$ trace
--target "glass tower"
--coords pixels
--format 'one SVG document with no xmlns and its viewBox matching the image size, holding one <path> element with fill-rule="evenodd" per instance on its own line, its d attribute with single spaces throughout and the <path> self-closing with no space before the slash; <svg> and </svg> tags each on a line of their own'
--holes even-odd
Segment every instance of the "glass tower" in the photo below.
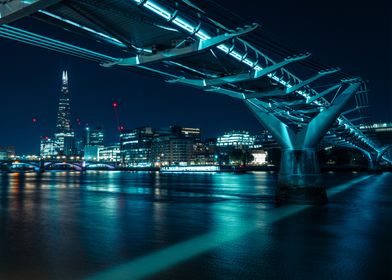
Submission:
<svg viewBox="0 0 392 280">
<path fill-rule="evenodd" d="M 70 102 L 68 86 L 68 76 L 67 71 L 63 71 L 62 76 L 62 86 L 60 95 L 59 102 L 57 117 L 56 132 L 55 134 L 56 144 L 58 151 L 57 151 L 59 155 L 71 156 L 75 154 L 74 132 L 71 130 L 70 109 Z"/>
<path fill-rule="evenodd" d="M 68 85 L 68 76 L 67 71 L 63 71 L 62 76 L 62 87 L 59 102 L 57 117 L 56 132 L 60 133 L 64 133 L 71 132 L 70 119 L 70 103 Z"/>
</svg>

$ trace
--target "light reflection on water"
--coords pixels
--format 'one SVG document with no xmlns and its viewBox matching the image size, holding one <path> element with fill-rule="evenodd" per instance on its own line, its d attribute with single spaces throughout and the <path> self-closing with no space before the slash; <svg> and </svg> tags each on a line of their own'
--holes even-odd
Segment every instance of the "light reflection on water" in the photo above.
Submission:
<svg viewBox="0 0 392 280">
<path fill-rule="evenodd" d="M 244 233 L 244 237 L 239 240 L 215 249 L 205 256 L 185 265 L 173 274 L 163 274 L 161 279 L 205 279 L 213 277 L 217 279 L 238 279 L 241 273 L 254 280 L 263 267 L 276 265 L 277 274 L 281 268 L 276 261 L 281 251 L 272 253 L 268 250 L 277 244 L 276 236 L 282 241 L 285 237 L 279 237 L 281 233 L 297 234 L 297 225 L 304 225 L 307 218 L 313 220 L 308 224 L 317 223 L 321 216 L 309 216 L 296 222 L 294 227 L 271 227 L 271 219 L 277 219 L 278 215 L 272 216 L 276 178 L 274 174 L 267 172 L 258 172 L 242 174 L 223 173 L 191 174 L 166 174 L 142 172 L 91 171 L 82 173 L 76 172 L 49 172 L 41 174 L 29 173 L 23 174 L 13 173 L 0 175 L 0 227 L 0 280 L 15 276 L 19 279 L 72 279 L 92 274 L 186 241 L 217 232 L 214 238 L 233 236 Z M 361 179 L 365 174 L 329 173 L 324 175 L 329 186 Z M 356 200 L 375 199 L 375 194 L 368 190 Z M 343 228 L 351 229 L 358 226 L 354 221 L 342 223 Z M 360 214 L 374 217 L 377 213 L 368 211 Z M 342 184 L 339 191 L 344 191 L 351 184 Z M 377 182 L 381 184 L 388 178 L 383 175 Z M 251 234 L 245 230 L 257 228 L 256 234 Z M 311 235 L 305 234 L 301 240 L 311 240 Z M 370 245 L 360 238 L 354 241 Z M 266 258 L 262 261 L 257 257 L 261 253 Z M 196 269 L 200 274 L 188 273 Z M 342 229 L 334 229 L 334 234 Z M 207 241 L 203 246 L 209 248 Z M 357 183 L 364 184 L 365 180 Z M 292 255 L 290 259 L 298 256 Z"/>
</svg>

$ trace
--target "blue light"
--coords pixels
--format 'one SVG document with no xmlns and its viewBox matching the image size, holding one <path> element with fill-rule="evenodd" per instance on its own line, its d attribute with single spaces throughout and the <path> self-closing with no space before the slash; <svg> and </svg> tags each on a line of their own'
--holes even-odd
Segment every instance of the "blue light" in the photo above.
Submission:
<svg viewBox="0 0 392 280">
<path fill-rule="evenodd" d="M 146 1 L 143 5 L 145 7 L 154 12 L 163 17 L 167 20 L 169 20 L 171 17 L 170 13 L 165 10 L 157 5 L 150 1 Z"/>
<path fill-rule="evenodd" d="M 46 15 L 59 20 L 67 23 L 74 26 L 94 34 L 104 38 L 122 47 L 127 47 L 122 42 L 117 39 L 105 34 L 94 30 L 88 27 L 84 26 L 72 21 L 61 17 L 57 15 L 51 13 L 44 10 L 40 10 L 39 12 Z"/>
</svg>

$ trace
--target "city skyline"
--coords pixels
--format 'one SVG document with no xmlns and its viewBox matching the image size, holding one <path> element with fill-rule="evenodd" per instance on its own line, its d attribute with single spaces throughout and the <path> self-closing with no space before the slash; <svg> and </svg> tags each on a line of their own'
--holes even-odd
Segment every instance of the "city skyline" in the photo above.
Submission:
<svg viewBox="0 0 392 280">
<path fill-rule="evenodd" d="M 392 172 L 392 2 L 385 0 L 375 2 L 330 0 L 267 1 L 203 0 L 0 0 L 1 95 L 0 124 L 0 279 L 201 279 L 357 279 L 387 279 L 392 274 L 390 245 L 392 233 Z"/>
<path fill-rule="evenodd" d="M 0 117 L 4 120 L 0 125 L 0 129 L 5 132 L 0 140 L 2 146 L 13 145 L 22 153 L 37 151 L 38 141 L 26 142 L 23 135 L 31 135 L 31 139 L 39 139 L 39 136 L 50 134 L 55 121 L 56 109 L 51 105 L 56 103 L 59 90 L 59 74 L 64 69 L 68 69 L 72 80 L 70 86 L 72 101 L 72 119 L 75 131 L 87 124 L 104 126 L 113 139 L 108 142 L 115 142 L 117 125 L 111 104 L 116 100 L 119 105 L 119 113 L 121 121 L 126 127 L 137 127 L 145 125 L 160 127 L 175 124 L 202 128 L 206 137 L 217 135 L 232 129 L 244 129 L 254 133 L 263 129 L 242 103 L 224 96 L 209 94 L 199 90 L 171 84 L 142 74 L 123 71 L 112 71 L 78 59 L 2 39 L 0 49 L 4 54 L 11 50 L 18 55 L 17 62 L 9 56 L 3 57 L 5 65 L 15 65 L 4 73 L 2 79 L 5 104 L 9 104 L 0 113 Z M 388 19 L 388 3 L 369 9 L 362 4 L 351 1 L 339 4 L 339 10 L 334 11 L 334 21 L 330 20 L 331 9 L 336 6 L 334 1 L 317 6 L 309 1 L 302 2 L 295 15 L 281 10 L 278 4 L 269 3 L 261 9 L 248 9 L 255 4 L 245 1 L 240 8 L 235 1 L 224 1 L 226 8 L 236 11 L 241 17 L 247 17 L 251 21 L 260 21 L 265 34 L 301 51 L 311 50 L 314 58 L 321 62 L 340 66 L 346 71 L 355 75 L 361 76 L 370 81 L 370 108 L 373 121 L 389 121 L 392 117 L 389 107 L 391 100 L 390 65 L 382 61 L 388 61 L 390 38 L 384 34 L 389 34 L 390 27 L 382 22 Z M 301 32 L 285 32 L 280 24 L 284 20 L 290 21 L 291 30 L 304 30 Z M 314 24 L 309 25 L 305 16 L 314 13 L 319 16 L 311 19 Z M 371 52 L 370 46 L 377 42 L 378 52 Z M 23 19 L 32 26 L 40 24 L 27 19 Z M 42 28 L 47 34 L 54 31 L 46 26 Z M 309 36 L 322 30 L 323 36 Z M 348 27 L 343 30 L 339 29 L 342 22 Z M 299 4 L 287 2 L 288 7 Z M 362 21 L 364 15 L 372 20 Z M 80 119 L 80 128 L 75 120 Z M 37 122 L 33 123 L 31 118 L 36 118 Z M 363 60 L 358 64 L 358 56 Z M 18 61 L 23 61 L 23 67 Z M 335 42 L 339 43 L 338 49 Z"/>
</svg>

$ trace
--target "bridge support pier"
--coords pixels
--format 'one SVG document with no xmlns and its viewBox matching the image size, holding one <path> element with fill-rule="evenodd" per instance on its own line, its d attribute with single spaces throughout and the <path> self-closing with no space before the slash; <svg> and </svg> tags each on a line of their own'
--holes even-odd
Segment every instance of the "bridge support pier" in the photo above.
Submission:
<svg viewBox="0 0 392 280">
<path fill-rule="evenodd" d="M 382 174 L 382 170 L 381 168 L 380 161 L 381 155 L 371 154 L 369 152 L 365 152 L 365 154 L 368 160 L 368 173 L 371 174 Z"/>
<path fill-rule="evenodd" d="M 376 160 L 370 160 L 368 166 L 368 173 L 371 174 L 381 174 L 383 173 L 380 165 L 378 161 Z"/>
<path fill-rule="evenodd" d="M 308 204 L 323 204 L 327 203 L 327 196 L 324 184 L 321 176 L 317 154 L 317 150 L 313 148 L 305 148 L 301 149 L 286 149 L 282 150 L 281 160 L 278 178 L 278 184 L 276 194 L 276 203 L 279 204 L 287 202 L 291 203 Z"/>
<path fill-rule="evenodd" d="M 254 114 L 260 123 L 271 133 L 282 149 L 281 163 L 278 178 L 278 185 L 276 193 L 276 201 L 277 205 L 290 203 L 297 204 L 324 204 L 328 203 L 326 190 L 321 177 L 317 152 L 317 148 L 319 143 L 330 127 L 336 120 L 352 96 L 360 86 L 359 81 L 351 84 L 325 109 L 308 122 L 296 127 L 285 124 L 282 120 L 275 116 L 268 103 L 263 102 L 256 98 L 245 99 L 245 103 Z"/>
<path fill-rule="evenodd" d="M 43 173 L 45 170 L 45 162 L 42 158 L 39 163 L 39 168 L 38 172 L 41 173 Z"/>
</svg>

